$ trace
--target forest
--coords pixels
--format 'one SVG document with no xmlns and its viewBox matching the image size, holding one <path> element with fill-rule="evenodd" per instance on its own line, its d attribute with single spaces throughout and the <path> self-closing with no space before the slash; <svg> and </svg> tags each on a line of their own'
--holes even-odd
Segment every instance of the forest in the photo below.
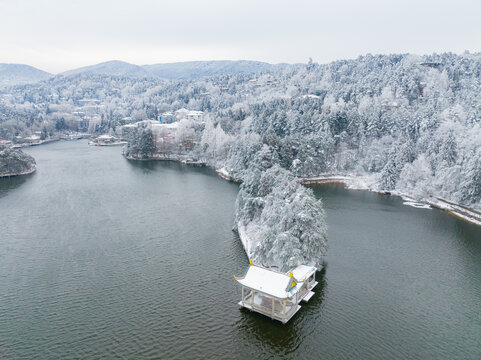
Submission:
<svg viewBox="0 0 481 360">
<path fill-rule="evenodd" d="M 353 60 L 336 61 L 328 64 L 317 64 L 310 61 L 302 66 L 289 66 L 258 73 L 209 76 L 197 79 L 165 80 L 154 78 L 134 78 L 97 74 L 77 74 L 70 76 L 59 76 L 34 84 L 9 87 L 0 91 L 0 137 L 10 140 L 41 130 L 49 136 L 66 131 L 77 131 L 80 116 L 91 118 L 87 131 L 95 134 L 108 133 L 120 135 L 125 122 L 159 118 L 160 114 L 182 108 L 204 111 L 203 121 L 183 119 L 178 124 L 174 146 L 168 148 L 169 158 L 200 161 L 216 169 L 222 169 L 232 178 L 243 182 L 237 203 L 237 225 L 253 237 L 263 234 L 264 243 L 286 243 L 289 237 L 306 239 L 295 247 L 300 249 L 311 240 L 319 245 L 317 255 L 313 257 L 302 251 L 305 260 L 310 261 L 321 253 L 325 253 L 325 225 L 321 205 L 316 221 L 309 225 L 317 228 L 318 239 L 314 234 L 300 233 L 288 219 L 280 220 L 279 207 L 299 214 L 298 208 L 314 208 L 314 199 L 307 189 L 296 187 L 296 179 L 330 174 L 351 176 L 370 190 L 396 192 L 420 199 L 435 196 L 481 210 L 481 55 L 466 53 L 459 55 L 449 53 L 420 56 L 407 54 L 399 55 L 366 55 Z M 155 146 L 151 130 L 144 126 L 131 131 L 125 153 L 132 158 L 150 158 L 163 151 Z M 289 199 L 288 204 L 277 205 L 271 195 L 283 187 L 287 188 L 276 199 Z M 260 261 L 275 262 L 263 251 L 251 255 Z M 270 181 L 261 195 L 257 187 Z M 268 236 L 263 233 L 267 226 L 274 230 Z M 313 221 L 308 217 L 295 221 Z M 262 197 L 262 204 L 252 205 Z M 191 145 L 186 147 L 186 137 Z"/>
</svg>

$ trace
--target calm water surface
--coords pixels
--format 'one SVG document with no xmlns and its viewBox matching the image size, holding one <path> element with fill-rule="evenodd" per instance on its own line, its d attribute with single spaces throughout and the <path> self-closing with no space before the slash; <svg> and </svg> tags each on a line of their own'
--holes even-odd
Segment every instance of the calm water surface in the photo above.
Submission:
<svg viewBox="0 0 481 360">
<path fill-rule="evenodd" d="M 358 359 L 481 359 L 481 228 L 462 222 L 439 211 L 404 207 L 400 199 L 367 192 L 349 191 L 337 186 L 315 187 L 316 196 L 322 197 L 328 218 L 330 248 L 315 296 L 286 326 L 237 307 L 240 293 L 231 275 L 245 273 L 247 260 L 239 240 L 231 231 L 237 186 L 219 179 L 212 171 L 173 163 L 127 161 L 120 155 L 120 148 L 96 148 L 81 141 L 50 144 L 25 150 L 36 158 L 39 170 L 31 176 L 0 180 L 0 359 L 109 358 L 209 359 Z"/>
</svg>

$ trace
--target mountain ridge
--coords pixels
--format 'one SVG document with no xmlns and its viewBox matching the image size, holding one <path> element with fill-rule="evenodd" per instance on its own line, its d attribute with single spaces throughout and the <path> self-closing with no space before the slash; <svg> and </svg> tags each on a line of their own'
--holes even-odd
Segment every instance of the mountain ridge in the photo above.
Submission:
<svg viewBox="0 0 481 360">
<path fill-rule="evenodd" d="M 275 64 L 252 60 L 217 60 L 195 61 L 150 64 L 140 65 L 134 64 L 119 60 L 108 61 L 69 70 L 56 74 L 49 73 L 29 65 L 19 64 L 8 64 L 0 63 L 0 86 L 5 86 L 29 84 L 48 79 L 57 76 L 63 76 L 67 77 L 82 74 L 91 74 L 113 76 L 119 76 L 135 78 L 151 78 L 172 80 L 191 79 L 196 79 L 204 77 L 228 74 L 231 75 L 245 73 L 256 73 L 277 70 L 290 66 L 295 66 L 300 64 L 279 63 Z"/>
<path fill-rule="evenodd" d="M 45 80 L 55 75 L 47 72 L 26 64 L 22 64 L 0 63 L 0 86 L 20 85 L 25 84 L 34 83 L 43 80 Z"/>
</svg>

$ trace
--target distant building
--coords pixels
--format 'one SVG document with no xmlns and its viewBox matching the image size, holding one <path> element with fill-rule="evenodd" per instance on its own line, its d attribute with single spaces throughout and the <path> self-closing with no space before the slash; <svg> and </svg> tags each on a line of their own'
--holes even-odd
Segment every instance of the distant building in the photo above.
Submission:
<svg viewBox="0 0 481 360">
<path fill-rule="evenodd" d="M 203 112 L 201 111 L 190 110 L 183 108 L 174 112 L 174 117 L 178 120 L 186 119 L 199 121 L 203 120 Z"/>
<path fill-rule="evenodd" d="M 137 122 L 124 125 L 120 127 L 121 133 L 122 138 L 128 138 L 129 135 L 132 130 L 135 129 L 140 126 L 144 126 L 148 128 L 152 129 L 152 126 L 158 124 L 158 125 L 162 124 L 159 121 L 155 120 L 143 120 Z"/>
<path fill-rule="evenodd" d="M 277 79 L 272 76 L 269 76 L 266 81 L 266 85 L 277 85 L 278 83 Z"/>
<path fill-rule="evenodd" d="M 179 120 L 187 118 L 187 115 L 190 111 L 184 108 L 182 108 L 180 109 L 175 111 L 174 113 L 176 118 Z"/>
<path fill-rule="evenodd" d="M 89 142 L 89 145 L 102 146 L 113 146 L 126 144 L 126 142 L 124 141 L 119 141 L 119 139 L 113 136 L 106 134 L 102 135 L 101 135 Z"/>
<path fill-rule="evenodd" d="M 187 115 L 187 119 L 199 121 L 202 121 L 203 119 L 203 112 L 201 111 L 189 111 L 189 113 Z"/>
<path fill-rule="evenodd" d="M 40 136 L 36 135 L 32 135 L 30 136 L 25 138 L 24 141 L 27 143 L 33 144 L 35 143 L 39 143 L 40 141 Z"/>
<path fill-rule="evenodd" d="M 160 115 L 158 120 L 163 123 L 170 123 L 176 120 L 176 119 L 173 113 L 171 112 L 165 112 Z"/>
<path fill-rule="evenodd" d="M 179 123 L 175 121 L 174 123 L 164 124 L 163 123 L 157 124 L 152 124 L 151 127 L 153 138 L 154 143 L 156 148 L 162 153 L 168 153 L 172 150 L 176 143 L 176 136 Z"/>
</svg>

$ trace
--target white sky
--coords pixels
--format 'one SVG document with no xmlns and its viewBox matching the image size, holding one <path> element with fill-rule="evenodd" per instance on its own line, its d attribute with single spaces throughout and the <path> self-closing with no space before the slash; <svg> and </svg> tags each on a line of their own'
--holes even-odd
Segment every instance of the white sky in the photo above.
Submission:
<svg viewBox="0 0 481 360">
<path fill-rule="evenodd" d="M 481 0 L 301 0 L 171 0 L 128 0 L 0 0 L 0 62 L 28 64 L 53 73 L 115 59 L 135 63 L 139 65 L 179 61 L 225 59 L 244 59 L 272 62 L 306 62 L 310 56 L 315 62 L 325 63 L 336 59 L 353 58 L 368 53 L 406 53 L 426 54 L 448 51 L 459 53 L 466 50 L 481 52 Z"/>
</svg>

